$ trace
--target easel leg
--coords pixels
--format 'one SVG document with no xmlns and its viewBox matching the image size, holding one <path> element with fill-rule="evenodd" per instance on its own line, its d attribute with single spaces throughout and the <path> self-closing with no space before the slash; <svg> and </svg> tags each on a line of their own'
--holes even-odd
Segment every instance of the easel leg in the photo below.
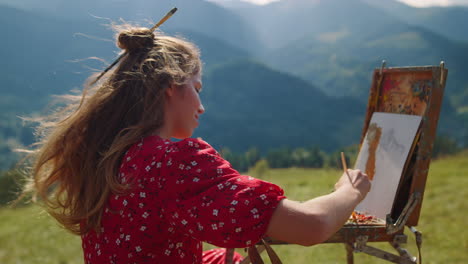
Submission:
<svg viewBox="0 0 468 264">
<path fill-rule="evenodd" d="M 226 249 L 225 264 L 231 264 L 233 263 L 234 249 L 235 248 L 228 248 Z"/>
<path fill-rule="evenodd" d="M 347 259 L 347 264 L 354 264 L 354 257 L 353 253 L 354 249 L 352 245 L 353 244 L 347 243 L 345 243 Z"/>
</svg>

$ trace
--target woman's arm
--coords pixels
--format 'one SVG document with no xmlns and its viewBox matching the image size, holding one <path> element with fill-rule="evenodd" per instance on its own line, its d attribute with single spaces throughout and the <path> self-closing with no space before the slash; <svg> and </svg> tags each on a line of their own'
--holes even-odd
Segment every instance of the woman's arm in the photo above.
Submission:
<svg viewBox="0 0 468 264">
<path fill-rule="evenodd" d="M 370 182 L 367 176 L 358 170 L 348 170 L 352 183 L 345 173 L 336 184 L 334 192 L 302 203 L 285 199 L 281 201 L 273 214 L 266 234 L 272 238 L 286 242 L 308 246 L 321 243 L 330 237 L 342 227 L 349 217 L 357 205 L 367 194 L 370 188 Z"/>
</svg>

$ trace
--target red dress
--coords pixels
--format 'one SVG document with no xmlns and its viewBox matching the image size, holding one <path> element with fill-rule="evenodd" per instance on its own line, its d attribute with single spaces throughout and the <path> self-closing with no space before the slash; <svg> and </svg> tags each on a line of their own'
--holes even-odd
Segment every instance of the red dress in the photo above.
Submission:
<svg viewBox="0 0 468 264">
<path fill-rule="evenodd" d="M 272 214 L 280 200 L 284 198 L 282 189 L 276 185 L 240 174 L 207 143 L 199 139 L 187 139 L 177 142 L 162 139 L 157 136 L 150 136 L 130 148 L 123 158 L 119 175 L 121 182 L 130 184 L 130 191 L 124 195 L 111 195 L 102 215 L 102 227 L 100 233 L 91 231 L 81 237 L 85 263 L 202 263 L 202 241 L 221 247 L 234 248 L 248 247 L 259 241 L 265 233 Z"/>
</svg>

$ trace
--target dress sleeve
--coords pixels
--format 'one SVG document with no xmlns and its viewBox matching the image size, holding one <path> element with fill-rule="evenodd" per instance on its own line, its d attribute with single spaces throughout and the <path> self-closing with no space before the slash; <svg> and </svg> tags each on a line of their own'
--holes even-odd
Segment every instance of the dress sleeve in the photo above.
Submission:
<svg viewBox="0 0 468 264">
<path fill-rule="evenodd" d="M 176 143 L 167 152 L 165 170 L 161 171 L 166 175 L 167 181 L 165 185 L 167 204 L 165 208 L 165 216 L 168 222 L 175 228 L 196 239 L 222 247 L 234 247 L 239 248 L 251 246 L 259 241 L 265 234 L 271 217 L 279 202 L 285 197 L 282 189 L 274 184 L 240 174 L 207 143 L 198 139 L 187 139 Z"/>
</svg>

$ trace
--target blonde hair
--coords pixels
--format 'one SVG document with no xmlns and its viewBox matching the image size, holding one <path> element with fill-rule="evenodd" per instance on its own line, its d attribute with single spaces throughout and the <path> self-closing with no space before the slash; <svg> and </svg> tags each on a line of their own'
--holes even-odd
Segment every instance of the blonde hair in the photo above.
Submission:
<svg viewBox="0 0 468 264">
<path fill-rule="evenodd" d="M 71 102 L 64 108 L 55 114 L 42 118 L 37 130 L 41 137 L 34 152 L 29 184 L 25 186 L 23 193 L 33 193 L 33 201 L 39 201 L 54 218 L 67 229 L 76 234 L 84 234 L 93 229 L 99 231 L 102 211 L 111 193 L 123 193 L 129 187 L 119 182 L 118 174 L 121 159 L 129 147 L 144 137 L 153 133 L 164 124 L 164 90 L 173 83 L 181 85 L 191 76 L 201 71 L 201 63 L 198 49 L 191 43 L 181 39 L 167 36 L 160 33 L 153 33 L 147 29 L 128 26 L 118 34 L 117 45 L 127 52 L 111 75 L 99 84 L 86 87 L 81 96 L 68 95 L 63 97 Z"/>
</svg>

